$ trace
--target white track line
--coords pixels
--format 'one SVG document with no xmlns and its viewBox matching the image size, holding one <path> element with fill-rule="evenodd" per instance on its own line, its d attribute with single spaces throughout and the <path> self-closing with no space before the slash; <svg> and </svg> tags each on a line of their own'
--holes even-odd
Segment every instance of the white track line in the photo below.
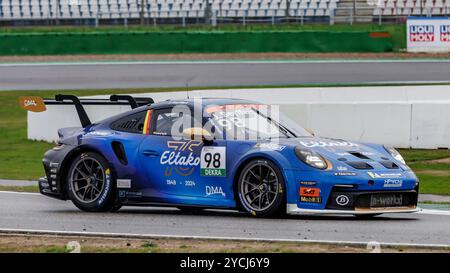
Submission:
<svg viewBox="0 0 450 273">
<path fill-rule="evenodd" d="M 42 195 L 39 193 L 27 192 L 23 192 L 9 191 L 0 191 L 0 194 L 12 194 L 27 195 Z"/>
<path fill-rule="evenodd" d="M 429 209 L 423 209 L 417 213 L 431 215 L 441 215 L 450 216 L 450 210 L 445 210 Z"/>
<path fill-rule="evenodd" d="M 97 61 L 75 62 L 34 62 L 0 63 L 0 67 L 29 66 L 83 66 L 96 65 L 94 66 L 103 65 L 178 65 L 187 64 L 191 65 L 216 64 L 314 64 L 343 63 L 446 63 L 450 62 L 450 59 L 371 59 L 364 59 L 366 60 L 358 59 L 351 60 L 341 59 L 337 59 L 333 60 L 215 60 L 197 61 L 193 60 L 189 61 Z"/>
<path fill-rule="evenodd" d="M 322 240 L 287 239 L 275 239 L 259 238 L 237 237 L 204 236 L 186 235 L 173 235 L 151 234 L 116 233 L 100 232 L 89 232 L 67 231 L 44 230 L 28 229 L 8 229 L 0 228 L 0 233 L 7 234 L 24 234 L 66 236 L 79 236 L 94 237 L 117 238 L 153 239 L 157 238 L 180 239 L 200 239 L 204 240 L 249 241 L 272 242 L 287 242 L 308 243 L 325 244 L 344 245 L 365 246 L 374 241 L 356 241 Z M 380 246 L 391 247 L 414 247 L 448 249 L 450 245 L 442 244 L 424 244 L 377 242 Z"/>
</svg>

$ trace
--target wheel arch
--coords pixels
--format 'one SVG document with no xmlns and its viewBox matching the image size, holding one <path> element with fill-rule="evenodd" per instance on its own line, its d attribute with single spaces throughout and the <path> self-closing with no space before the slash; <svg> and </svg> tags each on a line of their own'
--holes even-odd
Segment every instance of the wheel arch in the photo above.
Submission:
<svg viewBox="0 0 450 273">
<path fill-rule="evenodd" d="M 61 191 L 66 199 L 68 198 L 68 187 L 67 183 L 68 179 L 67 178 L 70 167 L 70 165 L 76 157 L 84 153 L 89 152 L 93 152 L 98 154 L 105 158 L 109 162 L 109 167 L 113 176 L 116 177 L 116 173 L 114 167 L 110 162 L 106 156 L 98 149 L 90 145 L 80 145 L 75 148 L 69 152 L 62 162 L 60 168 L 59 176 L 60 178 L 59 180 Z"/>
<path fill-rule="evenodd" d="M 255 154 L 252 154 L 245 157 L 237 164 L 237 167 L 233 177 L 233 189 L 234 199 L 236 203 L 237 206 L 241 206 L 240 205 L 238 201 L 239 200 L 238 195 L 238 184 L 239 178 L 246 165 L 250 162 L 254 160 L 265 160 L 269 161 L 275 165 L 279 170 L 283 177 L 283 182 L 285 190 L 286 193 L 287 191 L 287 184 L 288 186 L 287 179 L 288 179 L 284 170 L 278 159 L 265 153 L 259 153 Z"/>
</svg>

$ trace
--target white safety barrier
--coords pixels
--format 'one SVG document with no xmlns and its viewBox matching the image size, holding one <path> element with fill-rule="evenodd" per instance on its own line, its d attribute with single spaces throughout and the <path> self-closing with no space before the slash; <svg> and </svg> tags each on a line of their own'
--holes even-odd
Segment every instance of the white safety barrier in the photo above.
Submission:
<svg viewBox="0 0 450 273">
<path fill-rule="evenodd" d="M 187 92 L 167 92 L 143 94 L 136 94 L 137 97 L 152 97 L 156 102 L 168 99 L 184 99 L 188 97 L 213 97 L 250 99 L 264 103 L 280 105 L 281 111 L 303 126 L 313 130 L 317 135 L 357 141 L 364 141 L 391 145 L 402 148 L 450 148 L 450 86 L 436 86 L 361 87 L 294 88 L 246 89 L 208 90 L 198 90 Z M 49 105 L 46 112 L 37 113 L 29 112 L 28 117 L 28 138 L 38 140 L 57 141 L 57 130 L 62 127 L 81 126 L 74 107 L 70 105 Z M 84 107 L 93 122 L 98 121 L 109 116 L 131 109 L 127 106 L 113 106 L 89 105 Z M 96 96 L 91 98 L 100 98 L 105 96 Z"/>
</svg>

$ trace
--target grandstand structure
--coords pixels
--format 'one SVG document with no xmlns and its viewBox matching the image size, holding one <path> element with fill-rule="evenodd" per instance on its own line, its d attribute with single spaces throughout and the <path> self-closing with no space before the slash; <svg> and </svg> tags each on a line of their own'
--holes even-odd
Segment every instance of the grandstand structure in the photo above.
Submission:
<svg viewBox="0 0 450 273">
<path fill-rule="evenodd" d="M 9 23 L 20 22 L 29 24 L 57 20 L 70 23 L 97 22 L 101 20 L 118 20 L 157 19 L 161 22 L 176 22 L 180 20 L 198 19 L 217 20 L 229 20 L 234 19 L 251 21 L 278 20 L 282 18 L 301 18 L 301 20 L 326 21 L 335 20 L 344 22 L 359 17 L 364 17 L 366 21 L 376 21 L 382 17 L 420 15 L 428 16 L 447 15 L 450 10 L 450 0 L 0 0 L 0 21 Z"/>
</svg>

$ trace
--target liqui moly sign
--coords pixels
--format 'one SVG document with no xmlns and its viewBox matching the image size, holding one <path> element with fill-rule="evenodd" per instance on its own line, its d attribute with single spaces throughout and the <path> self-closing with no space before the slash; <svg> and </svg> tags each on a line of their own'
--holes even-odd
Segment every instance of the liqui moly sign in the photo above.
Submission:
<svg viewBox="0 0 450 273">
<path fill-rule="evenodd" d="M 446 25 L 441 25 L 440 28 L 440 41 L 445 43 L 449 43 L 450 41 L 450 24 Z"/>
<path fill-rule="evenodd" d="M 408 52 L 450 52 L 450 19 L 447 17 L 433 17 L 429 18 L 417 17 L 409 17 L 407 21 L 407 48 Z"/>
<path fill-rule="evenodd" d="M 433 42 L 435 38 L 434 35 L 434 26 L 432 25 L 412 25 L 411 27 L 410 25 L 409 37 L 410 41 L 415 42 Z"/>
</svg>

